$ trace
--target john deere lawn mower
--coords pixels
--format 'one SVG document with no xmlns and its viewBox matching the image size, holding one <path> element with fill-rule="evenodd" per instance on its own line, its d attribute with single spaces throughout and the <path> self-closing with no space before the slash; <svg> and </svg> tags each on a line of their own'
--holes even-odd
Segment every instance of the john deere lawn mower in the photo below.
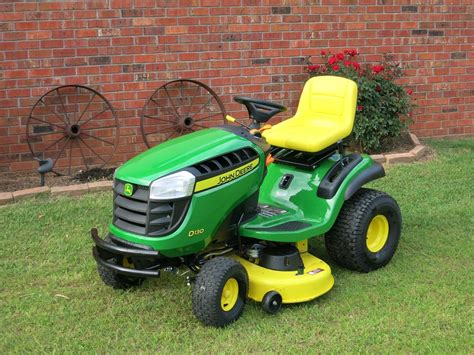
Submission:
<svg viewBox="0 0 474 355">
<path fill-rule="evenodd" d="M 105 240 L 99 237 L 96 229 L 90 230 L 94 242 L 93 253 L 100 277 L 109 286 L 124 289 L 139 285 L 147 277 L 159 277 L 161 272 L 183 266 L 192 271 L 192 309 L 197 318 L 206 325 L 221 327 L 233 322 L 242 314 L 247 298 L 261 303 L 266 312 L 275 313 L 285 304 L 309 301 L 328 292 L 335 283 L 329 265 L 312 254 L 308 247 L 308 239 L 324 235 L 327 252 L 336 263 L 351 270 L 367 272 L 386 266 L 394 254 L 401 234 L 401 213 L 396 201 L 385 193 L 361 187 L 366 183 L 384 176 L 384 168 L 366 155 L 346 152 L 343 139 L 349 136 L 353 128 L 358 86 L 352 81 L 341 77 L 322 76 L 309 79 L 304 87 L 295 116 L 273 126 L 263 124 L 276 114 L 287 109 L 277 103 L 236 96 L 236 101 L 246 106 L 252 121 L 251 126 L 230 124 L 198 131 L 163 143 L 133 158 L 118 169 L 115 174 L 113 219 Z M 228 121 L 238 122 L 229 116 Z"/>
</svg>

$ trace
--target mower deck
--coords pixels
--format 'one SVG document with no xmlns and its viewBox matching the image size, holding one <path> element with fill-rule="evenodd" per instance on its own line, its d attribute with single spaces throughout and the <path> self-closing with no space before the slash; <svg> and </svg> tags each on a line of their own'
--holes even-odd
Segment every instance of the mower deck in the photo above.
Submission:
<svg viewBox="0 0 474 355">
<path fill-rule="evenodd" d="M 247 272 L 249 280 L 249 288 L 248 297 L 254 301 L 261 302 L 266 294 L 271 291 L 276 291 L 281 295 L 283 303 L 296 303 L 308 301 L 316 298 L 326 293 L 332 288 L 334 281 L 329 265 L 308 252 L 300 254 L 304 265 L 304 270 L 296 271 L 277 271 L 262 267 L 237 256 L 234 257 L 243 265 Z"/>
</svg>

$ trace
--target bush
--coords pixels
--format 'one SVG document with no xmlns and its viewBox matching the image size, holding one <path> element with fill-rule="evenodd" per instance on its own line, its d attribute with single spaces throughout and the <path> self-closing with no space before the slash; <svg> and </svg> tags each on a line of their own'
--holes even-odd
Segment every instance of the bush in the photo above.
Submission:
<svg viewBox="0 0 474 355">
<path fill-rule="evenodd" d="M 334 75 L 352 79 L 358 84 L 358 96 L 356 116 L 352 138 L 359 147 L 368 152 L 379 152 L 382 147 L 385 138 L 399 136 L 402 130 L 406 128 L 410 122 L 411 113 L 413 108 L 411 97 L 412 91 L 395 82 L 399 78 L 403 76 L 402 69 L 399 64 L 392 61 L 389 57 L 385 56 L 383 61 L 377 65 L 361 64 L 357 61 L 358 54 L 357 50 L 352 49 L 332 55 L 326 51 L 320 52 L 324 64 L 314 64 L 307 57 L 307 69 L 310 76 Z"/>
</svg>

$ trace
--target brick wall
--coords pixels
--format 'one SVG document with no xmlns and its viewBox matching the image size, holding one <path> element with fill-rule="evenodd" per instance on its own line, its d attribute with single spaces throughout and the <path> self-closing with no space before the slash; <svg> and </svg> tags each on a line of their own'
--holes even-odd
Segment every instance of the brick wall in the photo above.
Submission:
<svg viewBox="0 0 474 355">
<path fill-rule="evenodd" d="M 366 61 L 377 61 L 385 53 L 391 53 L 408 68 L 406 82 L 413 91 L 418 104 L 412 130 L 421 136 L 446 136 L 469 135 L 473 133 L 474 91 L 474 5 L 471 1 L 455 0 L 404 1 L 374 0 L 106 0 L 73 2 L 51 1 L 26 2 L 18 1 L 0 3 L 0 171 L 20 171 L 35 167 L 25 140 L 25 123 L 31 107 L 44 92 L 56 86 L 68 84 L 83 84 L 98 90 L 111 102 L 117 112 L 122 128 L 121 143 L 115 161 L 122 161 L 145 149 L 138 127 L 141 108 L 154 89 L 170 80 L 178 78 L 194 78 L 211 86 L 221 97 L 228 111 L 244 118 L 240 106 L 231 101 L 234 94 L 251 95 L 284 103 L 294 111 L 306 75 L 303 63 L 304 56 L 318 55 L 321 49 L 356 48 Z"/>
</svg>

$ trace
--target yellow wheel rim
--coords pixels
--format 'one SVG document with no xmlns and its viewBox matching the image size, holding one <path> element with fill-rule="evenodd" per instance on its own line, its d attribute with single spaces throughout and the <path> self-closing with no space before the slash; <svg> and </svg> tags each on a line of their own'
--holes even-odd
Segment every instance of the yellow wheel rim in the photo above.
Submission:
<svg viewBox="0 0 474 355">
<path fill-rule="evenodd" d="M 375 253 L 381 250 L 385 245 L 388 238 L 389 230 L 389 224 L 387 218 L 383 215 L 376 215 L 371 221 L 368 228 L 367 233 L 366 243 L 368 250 Z"/>
<path fill-rule="evenodd" d="M 225 311 L 230 311 L 235 305 L 237 301 L 239 293 L 239 286 L 237 280 L 233 278 L 229 278 L 224 286 L 221 297 L 221 308 Z"/>
<path fill-rule="evenodd" d="M 129 261 L 130 260 L 126 257 L 123 257 L 122 266 L 129 268 L 134 268 L 134 266 L 133 262 Z"/>
</svg>

